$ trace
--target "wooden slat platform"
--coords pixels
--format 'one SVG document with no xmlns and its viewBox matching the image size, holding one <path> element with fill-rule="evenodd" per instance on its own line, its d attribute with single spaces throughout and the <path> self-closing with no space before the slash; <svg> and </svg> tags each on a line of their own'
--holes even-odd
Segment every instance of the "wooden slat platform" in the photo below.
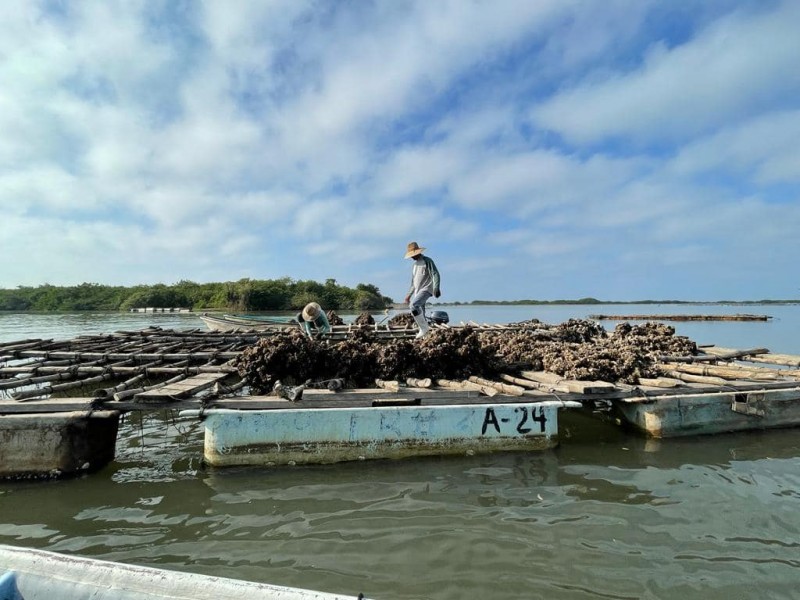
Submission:
<svg viewBox="0 0 800 600">
<path fill-rule="evenodd" d="M 594 314 L 588 316 L 589 319 L 598 320 L 650 321 L 767 321 L 773 317 L 767 315 L 747 314 L 713 315 L 715 314 L 645 314 L 623 315 Z"/>
<path fill-rule="evenodd" d="M 250 395 L 230 362 L 264 336 L 248 332 L 173 331 L 151 328 L 140 331 L 81 337 L 72 340 L 30 339 L 0 344 L 0 414 L 37 414 L 51 412 L 111 410 L 122 411 L 233 409 L 239 410 L 352 408 L 390 406 L 440 406 L 450 404 L 528 403 L 552 401 L 579 402 L 586 406 L 626 406 L 639 411 L 679 410 L 691 398 L 694 403 L 722 397 L 732 412 L 737 405 L 740 418 L 769 418 L 768 411 L 754 406 L 758 397 L 791 399 L 800 394 L 800 355 L 771 354 L 767 348 L 733 349 L 714 346 L 703 347 L 698 355 L 686 357 L 659 357 L 660 376 L 642 380 L 636 385 L 615 382 L 570 380 L 552 372 L 523 370 L 502 374 L 494 381 L 475 376 L 465 381 L 435 380 L 430 388 L 411 387 L 401 382 L 379 382 L 383 388 L 333 391 L 311 387 L 304 389 L 301 400 L 295 403 L 276 395 Z M 478 328 L 495 329 L 507 327 L 473 324 Z M 58 397 L 69 392 L 79 397 Z"/>
<path fill-rule="evenodd" d="M 207 389 L 227 377 L 226 373 L 201 373 L 187 379 L 158 388 L 144 391 L 133 396 L 134 400 L 138 402 L 148 402 L 179 399 L 191 396 L 199 392 Z"/>
</svg>

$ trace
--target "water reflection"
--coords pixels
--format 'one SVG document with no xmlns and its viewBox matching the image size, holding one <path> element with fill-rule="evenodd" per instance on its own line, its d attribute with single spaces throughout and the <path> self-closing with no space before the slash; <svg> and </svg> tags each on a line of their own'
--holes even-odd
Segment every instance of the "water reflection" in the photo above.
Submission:
<svg viewBox="0 0 800 600">
<path fill-rule="evenodd" d="M 687 598 L 791 597 L 800 581 L 797 553 L 800 527 L 800 440 L 795 429 L 656 441 L 632 436 L 610 422 L 601 422 L 581 412 L 569 412 L 561 418 L 562 446 L 546 452 L 364 462 L 316 467 L 212 469 L 202 465 L 203 425 L 166 412 L 148 416 L 129 415 L 121 427 L 116 461 L 97 474 L 64 481 L 8 482 L 0 484 L 0 542 L 78 553 L 103 558 L 352 594 L 362 592 L 381 599 L 544 598 Z M 5 339 L 52 336 L 61 339 L 97 326 L 90 318 L 72 320 L 58 334 L 35 334 L 35 323 Z M 138 329 L 142 321 L 131 320 L 113 327 Z M 164 315 L 194 327 L 196 318 Z M 564 319 L 540 314 L 543 321 L 558 322 Z M 503 321 L 491 314 L 479 320 Z"/>
<path fill-rule="evenodd" d="M 577 434 L 553 451 L 391 461 L 373 461 L 316 467 L 207 469 L 200 463 L 202 431 L 165 415 L 124 422 L 117 461 L 99 474 L 68 481 L 4 484 L 1 499 L 6 517 L 0 529 L 0 541 L 125 561 L 349 593 L 363 591 L 380 598 L 458 598 L 502 595 L 507 598 L 642 597 L 724 597 L 734 586 L 746 595 L 764 590 L 779 593 L 799 576 L 797 559 L 779 554 L 795 550 L 798 537 L 798 441 L 792 430 L 653 443 L 598 426 L 598 445 Z"/>
</svg>

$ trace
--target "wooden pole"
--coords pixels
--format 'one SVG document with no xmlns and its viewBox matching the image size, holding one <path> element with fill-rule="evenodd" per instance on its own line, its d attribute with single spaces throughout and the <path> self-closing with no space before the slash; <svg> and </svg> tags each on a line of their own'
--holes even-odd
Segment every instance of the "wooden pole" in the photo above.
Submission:
<svg viewBox="0 0 800 600">
<path fill-rule="evenodd" d="M 504 380 L 524 388 L 533 389 L 539 389 L 540 384 L 527 379 L 517 377 L 507 374 L 501 374 L 500 378 Z"/>
<path fill-rule="evenodd" d="M 131 378 L 113 387 L 95 390 L 94 396 L 100 398 L 105 398 L 113 396 L 117 392 L 129 389 L 136 385 L 145 379 L 146 375 L 142 373 Z"/>
<path fill-rule="evenodd" d="M 166 381 L 153 385 L 139 388 L 124 390 L 114 393 L 113 400 L 118 401 L 135 396 L 140 393 L 154 389 L 158 389 L 167 385 L 181 381 L 187 378 L 187 374 L 181 374 Z"/>
<path fill-rule="evenodd" d="M 502 393 L 515 396 L 519 396 L 523 395 L 524 389 L 523 387 L 515 385 L 506 384 L 489 380 L 476 376 L 471 376 L 468 380 L 479 385 L 492 388 Z"/>
<path fill-rule="evenodd" d="M 684 382 L 678 379 L 674 379 L 665 377 L 659 377 L 657 378 L 639 378 L 639 384 L 644 386 L 666 388 L 672 388 L 682 386 Z"/>
<path fill-rule="evenodd" d="M 375 379 L 375 383 L 377 387 L 395 392 L 399 391 L 400 385 L 398 381 L 387 381 L 380 379 Z"/>
<path fill-rule="evenodd" d="M 411 387 L 426 388 L 430 388 L 432 385 L 432 380 L 429 378 L 418 379 L 414 378 L 407 378 L 406 384 Z"/>
<path fill-rule="evenodd" d="M 718 386 L 728 384 L 727 380 L 719 377 L 702 376 L 685 373 L 675 370 L 664 369 L 664 373 L 668 375 L 672 378 L 681 380 L 686 382 L 706 384 Z"/>
<path fill-rule="evenodd" d="M 738 367 L 692 364 L 671 364 L 667 363 L 664 367 L 686 373 L 708 376 L 715 376 L 733 380 L 738 379 L 750 379 L 773 380 L 782 379 L 776 370 L 768 372 Z"/>
<path fill-rule="evenodd" d="M 724 352 L 720 352 L 711 347 L 703 348 L 705 355 L 679 356 L 662 356 L 658 358 L 662 362 L 684 362 L 688 363 L 699 362 L 705 362 L 721 360 L 727 360 L 761 354 L 768 354 L 769 350 L 765 348 L 757 348 L 745 350 L 728 350 Z"/>
<path fill-rule="evenodd" d="M 110 379 L 113 378 L 111 374 L 106 373 L 101 375 L 84 379 L 80 379 L 71 382 L 49 386 L 45 386 L 40 388 L 12 393 L 11 396 L 14 400 L 21 401 L 30 398 L 46 395 L 50 395 L 56 392 L 68 390 Z"/>
<path fill-rule="evenodd" d="M 444 379 L 437 379 L 436 382 L 437 386 L 455 390 L 471 390 L 478 391 L 488 396 L 495 396 L 499 391 L 491 387 L 479 385 L 469 381 L 455 381 Z"/>
</svg>

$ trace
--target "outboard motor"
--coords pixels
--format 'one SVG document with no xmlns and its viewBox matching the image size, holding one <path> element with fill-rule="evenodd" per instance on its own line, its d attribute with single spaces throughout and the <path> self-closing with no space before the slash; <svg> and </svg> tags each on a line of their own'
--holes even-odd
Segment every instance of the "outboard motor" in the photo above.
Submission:
<svg viewBox="0 0 800 600">
<path fill-rule="evenodd" d="M 449 318 L 448 313 L 444 311 L 437 310 L 435 311 L 431 311 L 428 317 L 428 322 L 435 324 L 445 324 L 449 323 Z"/>
</svg>

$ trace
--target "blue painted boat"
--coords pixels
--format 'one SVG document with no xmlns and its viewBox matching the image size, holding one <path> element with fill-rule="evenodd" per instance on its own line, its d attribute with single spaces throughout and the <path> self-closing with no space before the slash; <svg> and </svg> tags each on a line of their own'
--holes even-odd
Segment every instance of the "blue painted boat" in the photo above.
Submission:
<svg viewBox="0 0 800 600">
<path fill-rule="evenodd" d="M 96 600 L 142 600 L 151 599 L 194 600 L 354 600 L 364 595 L 341 595 L 240 580 L 131 565 L 40 550 L 0 545 L 0 600 L 82 600 L 88 598 Z"/>
</svg>

